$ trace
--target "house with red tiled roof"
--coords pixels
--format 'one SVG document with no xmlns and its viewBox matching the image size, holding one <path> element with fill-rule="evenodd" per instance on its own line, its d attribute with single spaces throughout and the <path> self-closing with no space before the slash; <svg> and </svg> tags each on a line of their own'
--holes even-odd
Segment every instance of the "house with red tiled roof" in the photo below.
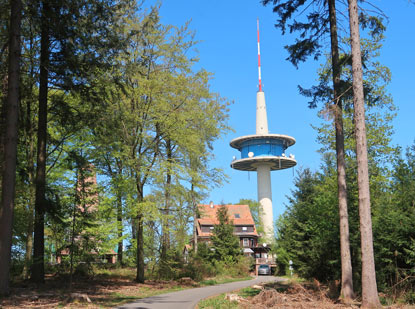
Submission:
<svg viewBox="0 0 415 309">
<path fill-rule="evenodd" d="M 206 205 L 198 205 L 199 214 L 196 226 L 198 242 L 210 242 L 214 227 L 218 222 L 216 214 L 217 210 L 221 207 L 227 207 L 229 218 L 233 223 L 234 227 L 234 234 L 240 238 L 241 247 L 244 248 L 244 254 L 251 254 L 254 252 L 249 248 L 256 247 L 259 236 L 256 229 L 254 220 L 253 219 L 248 205 L 214 205 L 213 203 Z"/>
<path fill-rule="evenodd" d="M 254 257 L 256 261 L 257 267 L 261 264 L 268 264 L 275 267 L 275 260 L 268 253 L 270 249 L 266 244 L 258 243 L 260 236 L 257 230 L 250 210 L 249 205 L 215 205 L 212 203 L 208 204 L 202 204 L 198 205 L 198 210 L 199 212 L 196 224 L 197 243 L 204 242 L 210 243 L 213 234 L 214 226 L 219 223 L 216 216 L 217 210 L 221 207 L 226 207 L 228 212 L 229 219 L 233 222 L 234 228 L 234 234 L 239 237 L 241 249 L 243 249 L 244 255 Z"/>
</svg>

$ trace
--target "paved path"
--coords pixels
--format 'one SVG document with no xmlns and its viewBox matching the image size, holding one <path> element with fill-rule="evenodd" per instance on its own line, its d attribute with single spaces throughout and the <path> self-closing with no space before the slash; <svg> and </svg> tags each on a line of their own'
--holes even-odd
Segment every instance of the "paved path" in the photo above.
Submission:
<svg viewBox="0 0 415 309">
<path fill-rule="evenodd" d="M 154 296 L 137 300 L 135 302 L 126 304 L 117 308 L 122 309 L 127 308 L 142 309 L 162 309 L 166 308 L 171 309 L 187 309 L 194 308 L 200 300 L 208 297 L 254 285 L 263 282 L 279 281 L 283 279 L 271 276 L 264 276 L 258 277 L 252 280 L 235 282 L 211 286 L 190 289 Z"/>
</svg>

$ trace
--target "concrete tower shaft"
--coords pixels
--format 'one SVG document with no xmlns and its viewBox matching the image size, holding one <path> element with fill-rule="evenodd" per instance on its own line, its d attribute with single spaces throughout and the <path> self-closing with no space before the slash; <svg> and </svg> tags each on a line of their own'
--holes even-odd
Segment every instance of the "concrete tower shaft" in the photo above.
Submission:
<svg viewBox="0 0 415 309">
<path fill-rule="evenodd" d="M 257 183 L 258 201 L 260 204 L 262 212 L 261 213 L 261 219 L 263 226 L 264 230 L 265 238 L 268 242 L 272 242 L 274 234 L 273 218 L 272 195 L 271 187 L 270 166 L 266 165 L 259 165 L 257 168 Z"/>
<path fill-rule="evenodd" d="M 257 91 L 256 102 L 256 134 L 259 135 L 268 134 L 268 126 L 267 115 L 264 92 L 260 91 L 258 93 Z"/>
</svg>

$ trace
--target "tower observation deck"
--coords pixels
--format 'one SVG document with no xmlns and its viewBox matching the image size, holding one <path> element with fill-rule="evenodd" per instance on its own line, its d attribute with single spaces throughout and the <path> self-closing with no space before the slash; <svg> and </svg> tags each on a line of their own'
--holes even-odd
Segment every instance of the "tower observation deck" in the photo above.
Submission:
<svg viewBox="0 0 415 309">
<path fill-rule="evenodd" d="M 258 62 L 259 84 L 259 90 L 256 97 L 256 134 L 239 137 L 234 139 L 230 142 L 230 146 L 240 151 L 241 155 L 241 159 L 234 159 L 231 164 L 232 168 L 243 171 L 257 171 L 257 180 L 258 198 L 261 208 L 261 220 L 264 228 L 265 238 L 268 241 L 272 241 L 274 237 L 272 202 L 271 182 L 270 171 L 286 169 L 295 166 L 297 163 L 293 155 L 286 156 L 285 152 L 287 148 L 295 144 L 295 139 L 290 136 L 278 134 L 270 134 L 268 130 L 268 123 L 264 92 L 262 91 L 260 57 L 259 32 L 259 22 L 257 22 L 258 46 Z"/>
</svg>

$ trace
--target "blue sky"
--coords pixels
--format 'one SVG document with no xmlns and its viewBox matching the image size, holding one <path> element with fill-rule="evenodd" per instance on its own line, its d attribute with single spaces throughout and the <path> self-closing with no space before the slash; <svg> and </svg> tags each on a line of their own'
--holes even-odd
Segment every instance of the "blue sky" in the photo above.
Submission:
<svg viewBox="0 0 415 309">
<path fill-rule="evenodd" d="M 316 140 L 316 133 L 310 125 L 318 125 L 322 120 L 317 117 L 317 110 L 308 110 L 306 98 L 298 94 L 297 85 L 307 87 L 316 84 L 317 76 L 316 72 L 323 58 L 318 62 L 310 60 L 296 68 L 286 60 L 288 54 L 283 47 L 292 42 L 293 36 L 282 36 L 279 30 L 274 27 L 276 16 L 270 7 L 263 7 L 257 0 L 208 0 L 164 0 L 160 12 L 162 23 L 180 26 L 191 19 L 190 28 L 196 32 L 196 39 L 201 41 L 197 47 L 200 58 L 200 66 L 213 73 L 214 77 L 211 83 L 211 89 L 231 101 L 229 125 L 235 130 L 215 143 L 213 165 L 224 169 L 230 180 L 220 188 L 212 190 L 205 202 L 212 200 L 215 204 L 223 202 L 235 203 L 241 198 L 257 199 L 256 174 L 233 170 L 229 166 L 233 156 L 238 156 L 239 152 L 229 146 L 230 140 L 236 137 L 255 133 L 255 125 L 256 93 L 258 89 L 256 32 L 256 18 L 260 20 L 262 79 L 266 100 L 270 133 L 284 134 L 293 136 L 297 143 L 285 152 L 295 154 L 298 164 L 295 170 L 291 169 L 272 172 L 272 182 L 274 219 L 284 211 L 287 198 L 293 188 L 294 172 L 300 167 L 308 167 L 314 170 L 319 168 L 320 156 L 316 151 L 320 147 Z M 398 115 L 394 122 L 395 133 L 393 143 L 405 147 L 412 144 L 415 138 L 414 123 L 415 108 L 413 96 L 415 67 L 413 57 L 415 45 L 415 5 L 406 0 L 371 0 L 374 4 L 382 9 L 389 19 L 386 41 L 381 53 L 380 61 L 391 69 L 392 79 L 389 90 L 398 109 Z"/>
</svg>

